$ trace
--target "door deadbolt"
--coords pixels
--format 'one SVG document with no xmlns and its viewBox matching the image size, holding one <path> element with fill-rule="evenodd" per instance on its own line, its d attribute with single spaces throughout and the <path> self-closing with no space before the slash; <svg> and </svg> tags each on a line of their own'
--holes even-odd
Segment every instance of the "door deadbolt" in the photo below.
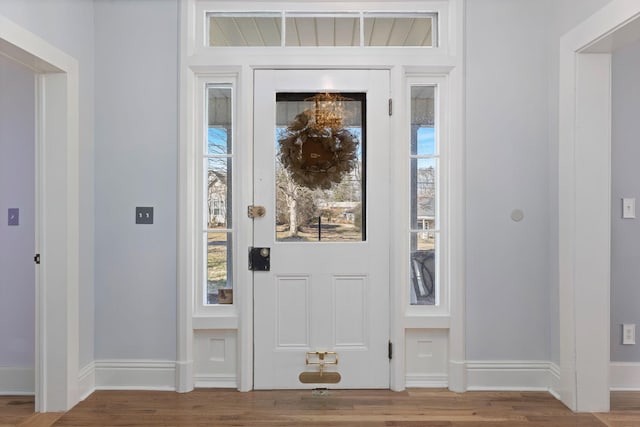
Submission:
<svg viewBox="0 0 640 427">
<path fill-rule="evenodd" d="M 270 271 L 270 248 L 266 247 L 249 247 L 249 270 L 254 271 Z"/>
</svg>

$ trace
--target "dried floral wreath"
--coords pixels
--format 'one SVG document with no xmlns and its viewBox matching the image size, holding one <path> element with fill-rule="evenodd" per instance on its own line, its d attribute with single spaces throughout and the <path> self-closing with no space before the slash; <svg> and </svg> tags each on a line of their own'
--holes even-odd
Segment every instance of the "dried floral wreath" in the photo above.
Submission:
<svg viewBox="0 0 640 427">
<path fill-rule="evenodd" d="M 356 167 L 358 140 L 351 132 L 342 127 L 342 119 L 333 117 L 330 121 L 319 120 L 317 113 L 308 109 L 297 115 L 287 128 L 282 138 L 278 140 L 280 147 L 280 160 L 285 169 L 289 171 L 294 182 L 310 189 L 329 189 L 335 183 L 339 183 L 345 175 L 349 173 Z"/>
</svg>

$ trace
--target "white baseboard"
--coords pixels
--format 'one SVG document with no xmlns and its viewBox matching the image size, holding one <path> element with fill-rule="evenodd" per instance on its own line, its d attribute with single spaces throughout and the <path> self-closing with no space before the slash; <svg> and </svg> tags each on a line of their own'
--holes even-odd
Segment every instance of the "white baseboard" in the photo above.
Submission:
<svg viewBox="0 0 640 427">
<path fill-rule="evenodd" d="M 160 390 L 175 391 L 176 371 L 175 361 L 155 360 L 143 360 L 136 359 L 132 360 L 99 360 L 95 362 L 95 390 Z"/>
<path fill-rule="evenodd" d="M 610 362 L 610 389 L 616 391 L 640 391 L 640 363 L 636 362 Z"/>
<path fill-rule="evenodd" d="M 79 374 L 79 394 L 83 400 L 95 390 L 176 390 L 176 362 L 160 360 L 139 360 L 99 360 L 84 367 Z M 515 390 L 519 391 L 536 390 L 548 391 L 557 398 L 560 387 L 560 369 L 556 364 L 546 361 L 469 361 L 461 365 L 467 390 Z M 0 368 L 0 383 L 2 387 L 0 394 L 33 394 L 33 370 L 22 370 L 30 372 L 18 372 L 14 369 Z M 611 389 L 628 390 L 640 390 L 640 363 L 629 363 L 611 362 Z M 437 374 L 408 374 L 405 379 L 407 388 L 447 388 L 451 379 L 446 375 Z M 237 379 L 235 375 L 223 374 L 199 375 L 194 376 L 195 388 L 237 388 Z M 8 384 L 16 384 L 9 391 Z M 31 381 L 31 387 L 26 387 L 27 381 Z"/>
<path fill-rule="evenodd" d="M 449 368 L 448 388 L 452 391 L 460 393 L 466 391 L 468 382 L 467 375 L 467 367 L 465 361 L 456 361 L 450 360 L 448 370 Z"/>
<path fill-rule="evenodd" d="M 94 392 L 96 388 L 95 362 L 91 362 L 79 371 L 78 378 L 78 392 L 79 400 L 81 401 L 87 398 L 90 394 Z"/>
<path fill-rule="evenodd" d="M 405 384 L 407 388 L 448 388 L 448 375 L 444 374 L 407 374 L 405 378 Z"/>
<path fill-rule="evenodd" d="M 467 367 L 467 390 L 474 390 L 537 391 L 541 390 L 548 391 L 552 389 L 554 381 L 554 370 L 558 367 L 547 361 L 468 361 L 466 365 Z M 557 369 L 558 377 L 557 383 L 559 384 L 559 369 Z"/>
<path fill-rule="evenodd" d="M 141 360 L 100 360 L 90 363 L 80 371 L 78 380 L 80 400 L 83 400 L 96 390 L 159 390 L 176 391 L 177 374 L 180 369 L 184 370 L 183 375 L 190 374 L 192 364 L 180 364 L 173 361 Z M 217 374 L 212 375 L 198 375 L 194 377 L 195 387 L 206 388 L 237 388 L 237 379 L 235 375 Z"/>
<path fill-rule="evenodd" d="M 195 376 L 195 388 L 230 388 L 237 389 L 237 380 L 235 375 L 221 374 L 208 374 L 206 375 L 200 374 Z"/>
<path fill-rule="evenodd" d="M 176 361 L 176 391 L 183 393 L 192 391 L 194 387 L 193 361 Z"/>
<path fill-rule="evenodd" d="M 549 363 L 549 368 L 550 382 L 549 391 L 556 399 L 561 400 L 560 396 L 561 384 L 561 374 L 560 367 L 554 362 Z"/>
<path fill-rule="evenodd" d="M 0 395 L 35 395 L 35 373 L 34 368 L 16 367 L 0 367 Z"/>
</svg>

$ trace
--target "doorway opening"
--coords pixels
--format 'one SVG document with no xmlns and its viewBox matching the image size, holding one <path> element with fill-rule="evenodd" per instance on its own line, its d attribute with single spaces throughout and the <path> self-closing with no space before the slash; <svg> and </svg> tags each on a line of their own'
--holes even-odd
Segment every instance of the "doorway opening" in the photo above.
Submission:
<svg viewBox="0 0 640 427">
<path fill-rule="evenodd" d="M 13 61 L 0 57 L 0 140 L 0 209 L 2 220 L 0 224 L 0 317 L 0 342 L 4 343 L 0 348 L 0 394 L 32 394 L 35 390 L 35 267 L 33 261 L 35 249 L 35 75 L 31 70 Z"/>
<path fill-rule="evenodd" d="M 22 64 L 36 74 L 36 112 L 35 221 L 36 251 L 42 256 L 36 269 L 35 312 L 35 408 L 36 412 L 66 411 L 78 402 L 78 312 L 79 233 L 78 202 L 79 165 L 78 160 L 78 117 L 79 77 L 77 60 L 0 15 L 0 54 L 12 61 Z"/>
<path fill-rule="evenodd" d="M 563 402 L 572 410 L 589 412 L 608 411 L 610 407 L 611 315 L 610 305 L 611 249 L 611 55 L 615 50 L 640 39 L 640 4 L 615 0 L 562 37 L 560 62 L 559 181 L 560 192 L 559 253 L 560 274 L 559 279 L 561 385 L 560 394 Z"/>
</svg>

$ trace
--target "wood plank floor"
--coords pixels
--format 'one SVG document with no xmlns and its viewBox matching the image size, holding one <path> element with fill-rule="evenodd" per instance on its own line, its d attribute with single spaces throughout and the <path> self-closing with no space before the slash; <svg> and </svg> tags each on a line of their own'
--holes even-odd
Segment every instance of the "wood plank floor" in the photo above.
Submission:
<svg viewBox="0 0 640 427">
<path fill-rule="evenodd" d="M 640 392 L 611 392 L 611 412 L 606 414 L 594 414 L 609 427 L 633 427 L 640 426 Z"/>
<path fill-rule="evenodd" d="M 189 393 L 134 391 L 97 391 L 66 414 L 39 414 L 33 417 L 33 398 L 0 398 L 0 427 L 153 426 L 157 427 L 266 426 L 307 426 L 470 427 L 640 427 L 640 393 L 612 393 L 612 412 L 608 414 L 574 414 L 546 392 L 471 392 L 457 394 L 444 390 L 414 389 L 403 392 L 380 391 L 330 391 L 323 395 L 309 391 L 259 391 L 244 393 L 228 390 L 200 390 Z"/>
<path fill-rule="evenodd" d="M 33 414 L 34 410 L 34 399 L 30 396 L 0 396 L 0 427 L 13 426 L 25 420 Z"/>
</svg>

